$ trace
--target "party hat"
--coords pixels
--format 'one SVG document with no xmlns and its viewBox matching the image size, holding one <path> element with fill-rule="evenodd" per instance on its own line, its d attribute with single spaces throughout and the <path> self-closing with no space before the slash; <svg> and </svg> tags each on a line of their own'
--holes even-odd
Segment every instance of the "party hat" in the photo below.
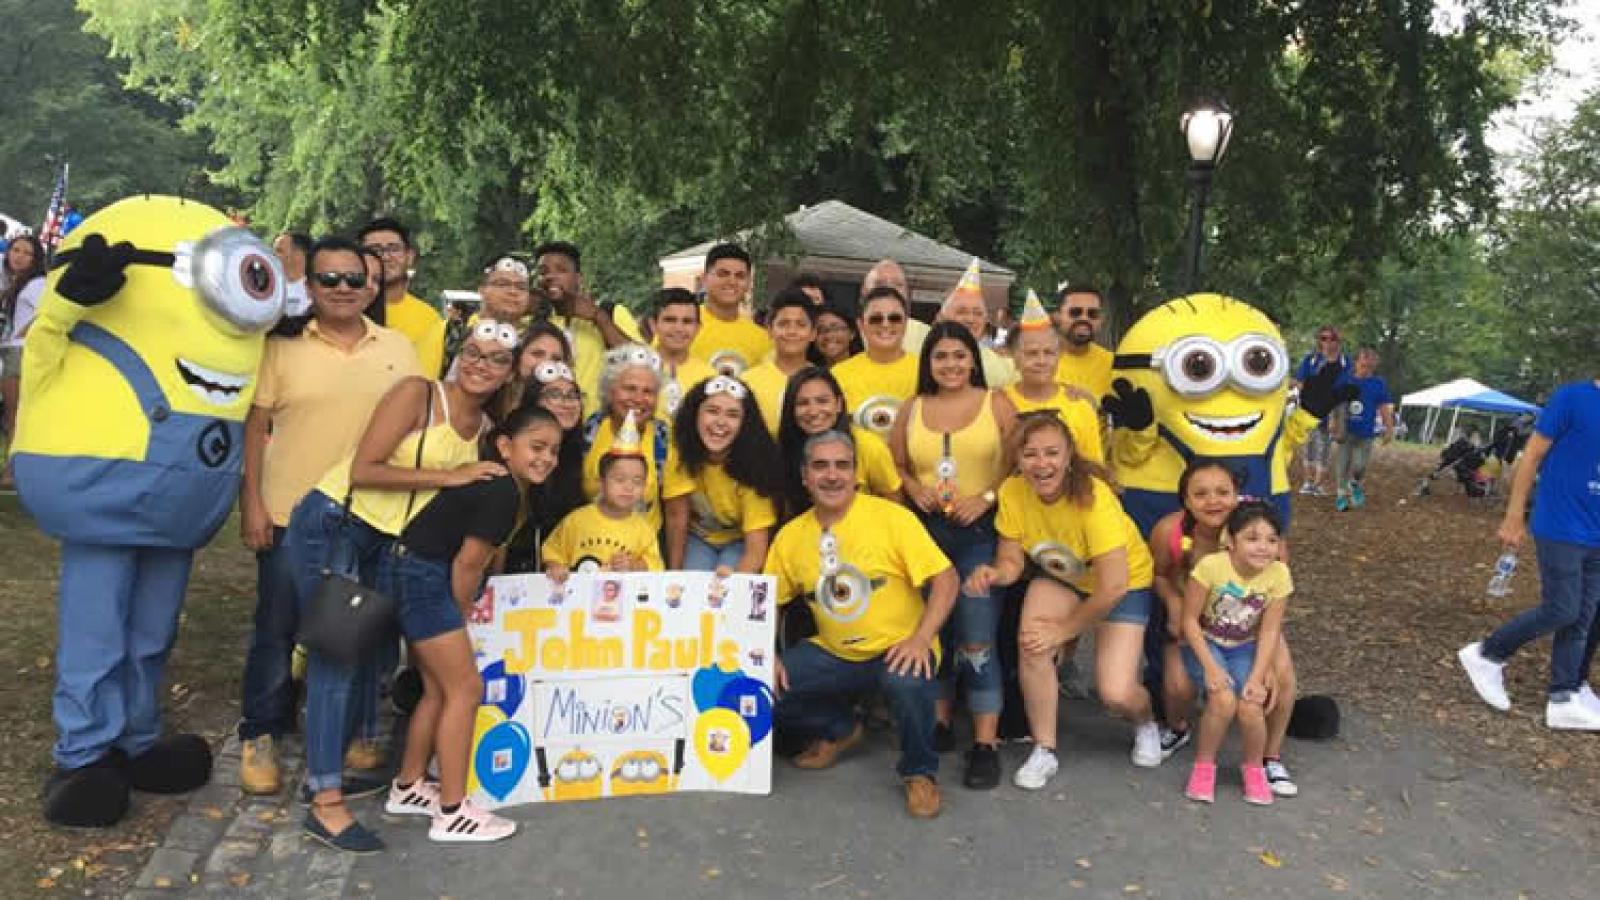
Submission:
<svg viewBox="0 0 1600 900">
<path fill-rule="evenodd" d="M 617 432 L 607 455 L 611 456 L 634 457 L 642 457 L 640 433 L 635 421 L 635 413 L 630 410 L 627 414 L 622 426 Z"/>
<path fill-rule="evenodd" d="M 1030 288 L 1027 292 L 1025 302 L 1018 323 L 1018 327 L 1024 330 L 1032 330 L 1045 329 L 1051 327 L 1051 320 L 1036 292 Z"/>
<path fill-rule="evenodd" d="M 973 257 L 958 283 L 949 296 L 953 298 L 967 293 L 981 297 L 980 261 L 977 257 Z"/>
</svg>

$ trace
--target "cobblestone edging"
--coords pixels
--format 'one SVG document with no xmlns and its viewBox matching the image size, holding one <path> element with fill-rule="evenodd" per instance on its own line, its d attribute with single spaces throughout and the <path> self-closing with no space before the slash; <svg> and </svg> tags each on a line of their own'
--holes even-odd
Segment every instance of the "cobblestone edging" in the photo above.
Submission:
<svg viewBox="0 0 1600 900">
<path fill-rule="evenodd" d="M 298 898 L 333 900 L 345 894 L 354 857 L 303 839 L 301 825 L 305 810 L 296 802 L 303 774 L 303 748 L 298 738 L 286 738 L 278 750 L 285 788 L 278 796 L 256 797 L 243 794 L 239 787 L 240 741 L 231 733 L 215 760 L 212 781 L 191 795 L 184 811 L 169 827 L 162 842 L 126 896 L 130 900 L 189 897 Z M 351 805 L 362 814 L 367 801 Z"/>
</svg>

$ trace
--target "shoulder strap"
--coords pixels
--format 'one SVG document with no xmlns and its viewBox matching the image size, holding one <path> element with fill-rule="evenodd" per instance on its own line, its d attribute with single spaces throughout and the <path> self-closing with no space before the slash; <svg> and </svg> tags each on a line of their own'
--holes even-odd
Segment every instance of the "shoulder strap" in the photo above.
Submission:
<svg viewBox="0 0 1600 900">
<path fill-rule="evenodd" d="M 415 453 L 414 468 L 421 471 L 426 434 L 431 427 L 431 420 L 433 407 L 434 383 L 430 383 L 425 404 L 424 426 L 419 434 Z M 413 489 L 408 495 L 402 530 L 405 524 L 409 523 L 417 492 Z M 441 398 L 445 405 L 447 422 L 448 426 L 448 409 L 447 400 L 443 399 L 442 385 L 440 388 Z"/>
<path fill-rule="evenodd" d="M 590 415 L 584 424 L 583 437 L 586 448 L 593 445 L 605 414 L 603 409 Z"/>
</svg>

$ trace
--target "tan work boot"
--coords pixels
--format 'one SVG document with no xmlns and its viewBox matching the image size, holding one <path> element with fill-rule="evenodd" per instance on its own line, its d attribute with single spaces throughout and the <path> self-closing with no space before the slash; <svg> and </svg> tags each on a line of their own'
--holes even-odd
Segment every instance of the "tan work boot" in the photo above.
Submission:
<svg viewBox="0 0 1600 900">
<path fill-rule="evenodd" d="M 942 807 L 940 791 L 935 781 L 927 776 L 912 776 L 904 779 L 906 794 L 906 809 L 909 815 L 916 818 L 930 819 L 938 816 Z"/>
<path fill-rule="evenodd" d="M 240 786 L 245 793 L 253 795 L 275 795 L 281 788 L 281 774 L 275 751 L 274 741 L 271 735 L 261 735 L 251 740 L 243 742 L 240 766 Z"/>
<path fill-rule="evenodd" d="M 793 758 L 793 763 L 797 768 L 811 770 L 825 769 L 834 765 L 842 754 L 860 742 L 864 736 L 864 727 L 858 721 L 850 733 L 837 741 L 819 740 Z"/>
<path fill-rule="evenodd" d="M 384 766 L 387 757 L 383 746 L 376 741 L 363 739 L 357 739 L 350 744 L 344 758 L 345 766 L 352 769 L 366 771 L 375 770 Z"/>
</svg>

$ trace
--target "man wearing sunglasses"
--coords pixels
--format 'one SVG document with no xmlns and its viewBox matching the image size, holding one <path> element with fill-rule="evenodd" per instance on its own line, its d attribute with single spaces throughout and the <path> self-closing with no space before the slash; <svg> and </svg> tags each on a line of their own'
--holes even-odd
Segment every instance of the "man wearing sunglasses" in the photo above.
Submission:
<svg viewBox="0 0 1600 900">
<path fill-rule="evenodd" d="M 365 249 L 377 254 L 382 259 L 383 279 L 382 289 L 385 302 L 385 325 L 404 334 L 414 344 L 423 374 L 434 378 L 443 371 L 445 324 L 443 318 L 432 306 L 409 292 L 409 285 L 417 259 L 409 229 L 395 219 L 385 217 L 371 221 L 357 232 L 357 242 Z"/>
<path fill-rule="evenodd" d="M 1303 495 L 1323 495 L 1326 491 L 1324 486 L 1333 444 L 1333 430 L 1341 426 L 1345 406 L 1341 404 L 1319 423 L 1308 437 L 1303 455 L 1304 480 L 1298 492 Z M 1315 349 L 1300 361 L 1291 384 L 1295 390 L 1328 365 L 1337 365 L 1342 372 L 1350 372 L 1350 361 L 1342 351 L 1342 344 L 1338 330 L 1330 325 L 1318 328 Z"/>
<path fill-rule="evenodd" d="M 1096 404 L 1111 392 L 1113 354 L 1095 342 L 1103 320 L 1103 299 L 1097 288 L 1085 284 L 1068 284 L 1061 289 L 1056 317 L 1058 329 L 1063 338 L 1056 381 L 1066 386 L 1078 388 L 1091 396 Z"/>
</svg>

